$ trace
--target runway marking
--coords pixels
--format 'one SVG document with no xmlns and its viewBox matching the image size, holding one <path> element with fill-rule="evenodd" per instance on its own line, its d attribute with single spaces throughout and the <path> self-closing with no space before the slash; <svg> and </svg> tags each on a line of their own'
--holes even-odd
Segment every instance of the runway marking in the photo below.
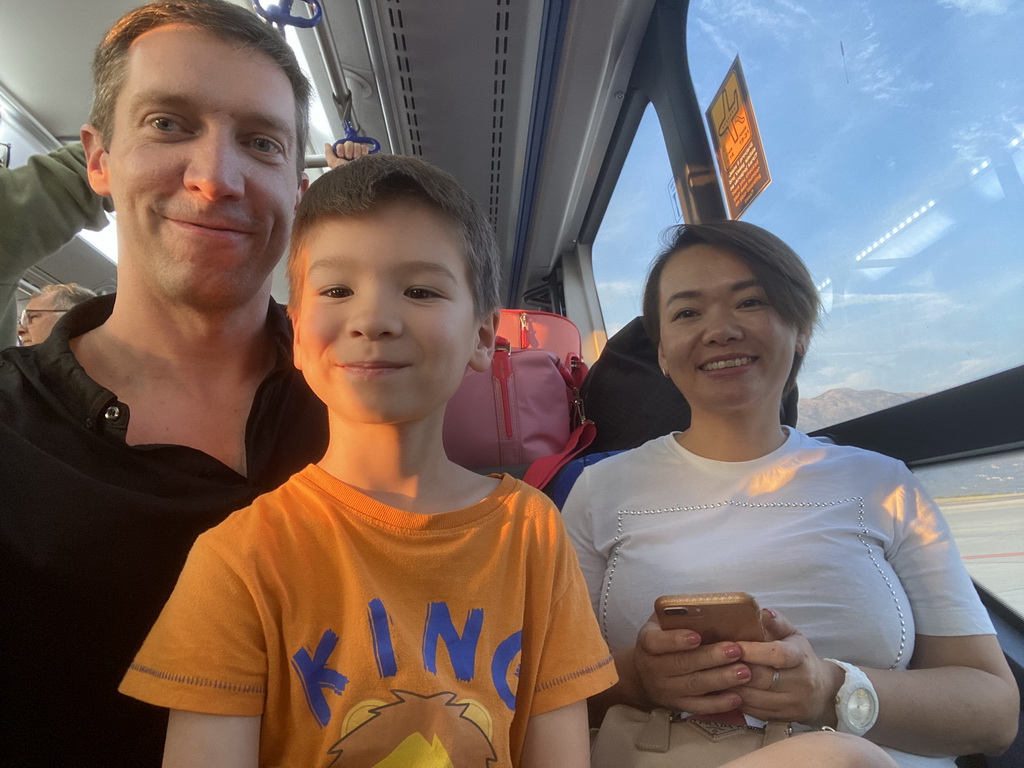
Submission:
<svg viewBox="0 0 1024 768">
<path fill-rule="evenodd" d="M 1017 557 L 1024 556 L 1024 552 L 1018 552 L 1016 553 L 1002 553 L 994 554 L 972 555 L 963 555 L 962 559 L 966 560 L 973 559 L 999 558 L 1002 557 Z"/>
</svg>

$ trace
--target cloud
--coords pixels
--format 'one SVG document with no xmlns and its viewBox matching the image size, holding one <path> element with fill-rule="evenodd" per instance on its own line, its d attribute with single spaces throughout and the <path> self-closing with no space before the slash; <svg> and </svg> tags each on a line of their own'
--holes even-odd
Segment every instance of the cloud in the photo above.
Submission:
<svg viewBox="0 0 1024 768">
<path fill-rule="evenodd" d="M 980 15 L 978 14 L 1001 15 L 1007 13 L 1010 6 L 1010 0 L 939 0 L 939 5 L 943 7 L 959 9 L 969 16 Z"/>
<path fill-rule="evenodd" d="M 984 121 L 972 121 L 954 130 L 951 142 L 953 149 L 960 160 L 973 165 L 1004 151 L 1009 140 L 1021 135 L 1024 130 L 1024 107 L 1013 105 L 997 115 L 993 115 Z"/>
<path fill-rule="evenodd" d="M 757 27 L 759 31 L 770 35 L 781 41 L 786 41 L 794 35 L 805 31 L 809 34 L 808 28 L 815 25 L 815 18 L 807 9 L 793 0 L 776 0 L 769 2 L 762 0 L 703 0 L 701 10 L 713 14 L 724 23 L 731 24 L 739 23 Z"/>
<path fill-rule="evenodd" d="M 720 52 L 726 58 L 734 58 L 740 48 L 737 44 L 727 39 L 720 33 L 718 28 L 708 23 L 700 18 L 695 18 L 701 33 L 701 40 L 709 40 L 714 48 Z"/>
<path fill-rule="evenodd" d="M 861 8 L 866 18 L 864 24 L 865 34 L 863 38 L 851 38 L 845 41 L 844 48 L 846 52 L 851 81 L 868 97 L 881 102 L 890 102 L 899 106 L 905 105 L 904 94 L 924 91 L 933 87 L 931 82 L 914 80 L 905 74 L 902 68 L 890 60 L 888 53 L 879 40 L 880 33 L 876 28 L 874 15 L 865 8 Z"/>
<path fill-rule="evenodd" d="M 865 370 L 850 369 L 843 371 L 832 365 L 828 370 L 829 389 L 844 388 L 858 390 L 875 389 L 879 388 L 880 379 L 873 371 Z"/>
<path fill-rule="evenodd" d="M 603 319 L 608 336 L 612 335 L 633 318 L 640 314 L 642 283 L 640 279 L 624 280 L 598 281 L 596 285 Z"/>
<path fill-rule="evenodd" d="M 857 293 L 845 292 L 835 294 L 833 298 L 833 312 L 843 309 L 868 308 L 886 323 L 898 318 L 900 323 L 919 324 L 933 324 L 964 309 L 962 303 L 956 301 L 947 293 L 940 292 L 900 293 Z M 880 309 L 887 316 L 879 315 Z"/>
<path fill-rule="evenodd" d="M 908 94 L 926 91 L 934 86 L 931 82 L 914 80 L 905 76 L 901 68 L 897 65 L 889 63 L 887 56 L 883 53 L 878 55 L 873 72 L 867 72 L 860 86 L 861 92 L 874 100 L 882 102 L 889 102 L 904 107 L 907 103 L 903 98 Z"/>
<path fill-rule="evenodd" d="M 604 217 L 601 222 L 598 239 L 610 241 L 623 236 L 632 234 L 638 221 L 644 221 L 649 208 L 647 196 L 642 188 L 627 189 L 620 185 L 616 188 L 612 204 L 608 206 Z"/>
<path fill-rule="evenodd" d="M 1002 369 L 1005 363 L 1004 359 L 990 356 L 982 358 L 974 358 L 957 361 L 954 366 L 954 370 L 947 374 L 952 380 L 957 382 L 970 381 L 990 374 L 994 371 Z"/>
<path fill-rule="evenodd" d="M 597 282 L 598 295 L 612 297 L 627 297 L 632 298 L 640 295 L 642 288 L 641 280 L 620 280 L 614 281 Z"/>
</svg>

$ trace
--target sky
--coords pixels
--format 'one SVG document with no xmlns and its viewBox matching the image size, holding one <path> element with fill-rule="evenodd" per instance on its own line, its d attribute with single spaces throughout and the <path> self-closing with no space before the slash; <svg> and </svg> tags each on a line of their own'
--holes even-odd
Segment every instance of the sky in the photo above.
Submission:
<svg viewBox="0 0 1024 768">
<path fill-rule="evenodd" d="M 800 378 L 801 395 L 808 398 L 837 387 L 911 393 L 931 393 L 1024 363 L 1024 67 L 1018 50 L 1024 35 L 1024 3 L 1017 0 L 855 0 L 838 4 L 831 0 L 691 0 L 688 34 L 690 65 L 701 109 L 706 109 L 738 53 L 742 63 L 773 181 L 741 217 L 784 238 L 808 263 L 826 310 Z M 664 229 L 679 222 L 668 161 L 656 115 L 648 108 L 594 246 L 595 275 L 609 335 L 637 314 L 646 267 L 659 249 Z"/>
</svg>

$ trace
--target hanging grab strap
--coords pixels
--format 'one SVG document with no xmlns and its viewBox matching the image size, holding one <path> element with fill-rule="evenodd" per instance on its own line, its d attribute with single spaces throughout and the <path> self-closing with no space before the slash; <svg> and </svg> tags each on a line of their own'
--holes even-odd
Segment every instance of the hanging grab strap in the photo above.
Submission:
<svg viewBox="0 0 1024 768">
<path fill-rule="evenodd" d="M 282 0 L 277 4 L 270 4 L 265 9 L 259 0 L 252 0 L 255 12 L 271 24 L 278 26 L 289 25 L 302 28 L 314 28 L 322 19 L 322 9 L 320 3 L 315 0 L 303 0 L 311 9 L 312 14 L 310 18 L 292 15 L 291 10 L 293 0 Z"/>
<path fill-rule="evenodd" d="M 374 154 L 380 151 L 380 142 L 370 137 L 360 135 L 355 127 L 350 120 L 344 120 L 345 136 L 334 143 L 332 149 L 338 154 L 340 146 L 344 143 L 350 141 L 356 143 L 367 144 L 371 146 L 370 154 Z"/>
<path fill-rule="evenodd" d="M 318 0 L 303 0 L 310 8 L 311 16 L 307 18 L 291 14 L 293 0 L 279 0 L 279 4 L 271 4 L 264 7 L 259 0 L 252 0 L 254 11 L 268 23 L 276 28 L 283 34 L 283 25 L 289 25 L 302 28 L 313 28 L 319 25 L 323 17 L 323 10 Z M 351 98 L 346 89 L 345 96 L 346 103 L 343 115 L 344 137 L 333 144 L 335 155 L 343 143 L 350 141 L 371 146 L 370 154 L 379 153 L 381 144 L 375 139 L 361 135 L 353 123 Z M 343 85 L 344 71 L 335 73 L 335 78 L 341 78 L 339 82 Z"/>
</svg>

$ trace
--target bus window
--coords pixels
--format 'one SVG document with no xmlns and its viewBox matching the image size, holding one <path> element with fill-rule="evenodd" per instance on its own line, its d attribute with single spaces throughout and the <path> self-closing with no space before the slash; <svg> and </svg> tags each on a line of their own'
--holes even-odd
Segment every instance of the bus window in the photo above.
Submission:
<svg viewBox="0 0 1024 768">
<path fill-rule="evenodd" d="M 743 217 L 780 235 L 805 259 L 820 290 L 825 312 L 800 377 L 799 428 L 810 431 L 884 409 L 1024 364 L 1024 265 L 1019 247 L 1024 238 L 1024 88 L 1016 42 L 1024 33 L 1024 7 L 1016 3 L 955 0 L 910 5 L 871 0 L 858 4 L 691 4 L 687 32 L 691 69 L 698 101 L 706 108 L 736 54 L 741 57 L 773 180 Z M 1024 468 L 1021 453 L 1002 454 L 915 469 L 946 513 L 973 577 L 1015 610 L 1024 614 L 1024 525 Z"/>
<path fill-rule="evenodd" d="M 1003 1 L 946 0 L 925 4 L 894 4 L 879 0 L 851 5 L 817 1 L 803 4 L 690 3 L 687 25 L 688 64 L 700 108 L 706 109 L 737 54 L 741 58 L 773 181 L 742 217 L 779 235 L 805 259 L 819 288 L 825 310 L 800 377 L 799 427 L 808 433 L 1024 365 L 1024 264 L 1019 247 L 1024 235 L 1024 79 L 1016 51 L 1024 30 L 1024 5 Z M 608 335 L 638 314 L 646 267 L 659 249 L 661 231 L 678 220 L 672 174 L 654 109 L 647 107 L 593 247 L 593 267 Z M 1018 611 L 1024 611 L 1020 588 L 1024 556 L 1024 469 L 1020 452 L 915 469 L 946 511 L 974 577 Z"/>
<path fill-rule="evenodd" d="M 653 106 L 649 104 L 643 115 L 592 247 L 592 264 L 607 335 L 611 336 L 633 318 L 641 314 L 641 301 L 644 279 L 648 265 L 660 248 L 660 235 L 666 228 L 679 222 L 680 216 L 674 181 L 658 118 Z"/>
<path fill-rule="evenodd" d="M 700 105 L 706 108 L 737 52 L 741 58 L 774 181 L 743 217 L 780 235 L 806 260 L 820 289 L 826 313 L 800 378 L 802 429 L 809 431 L 1015 367 L 1024 362 L 1024 268 L 1019 245 L 1024 235 L 1024 83 L 1016 43 L 1024 33 L 1024 7 L 1017 3 L 958 0 L 910 4 L 871 0 L 858 4 L 691 4 L 688 32 L 691 71 Z"/>
</svg>

